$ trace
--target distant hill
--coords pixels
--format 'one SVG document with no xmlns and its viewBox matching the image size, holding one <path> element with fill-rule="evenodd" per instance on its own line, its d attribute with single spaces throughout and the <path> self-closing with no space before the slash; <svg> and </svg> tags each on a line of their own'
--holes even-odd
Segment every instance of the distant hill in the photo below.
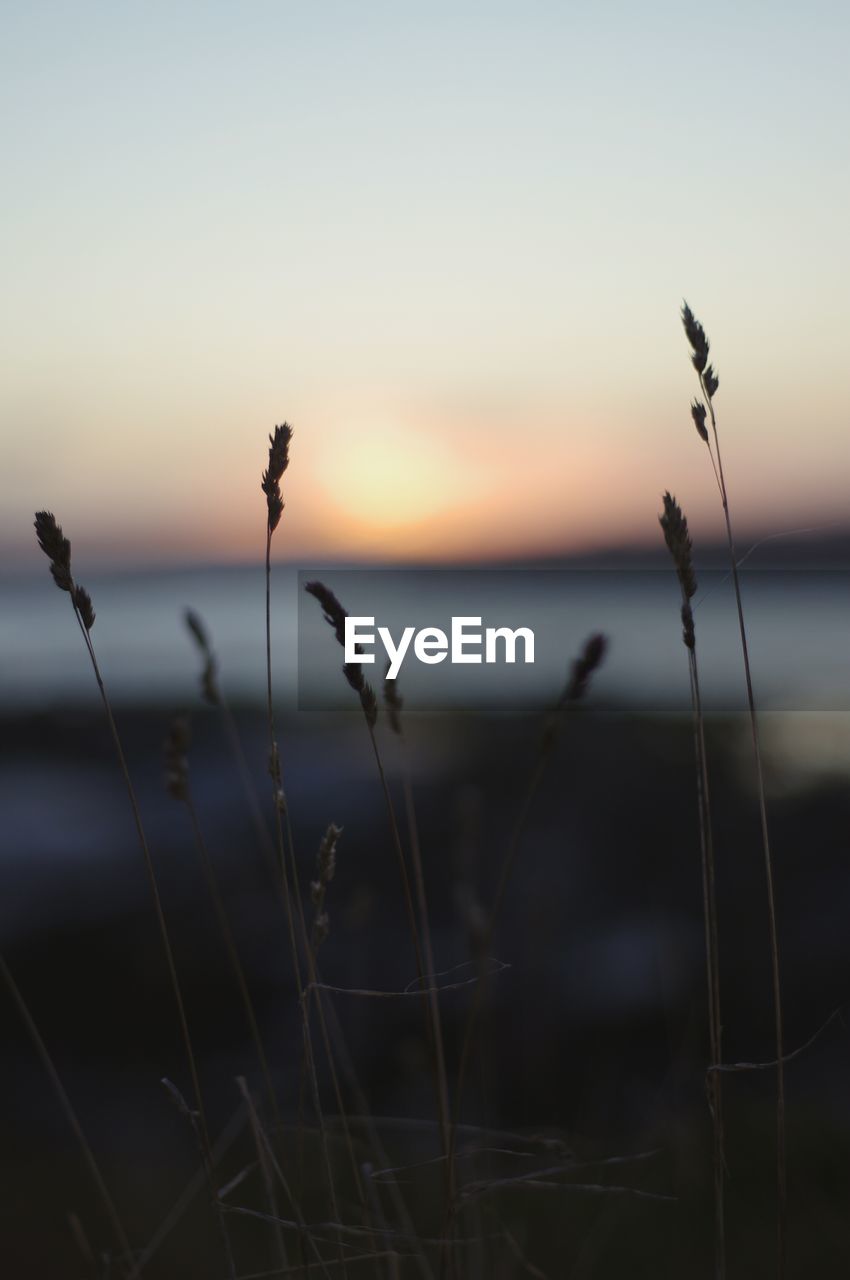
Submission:
<svg viewBox="0 0 850 1280">
<path fill-rule="evenodd" d="M 420 558 L 403 561 L 373 558 L 353 560 L 323 556 L 290 558 L 283 554 L 274 561 L 277 565 L 312 571 L 367 568 L 458 570 L 487 568 L 522 569 L 532 568 L 614 570 L 669 569 L 670 560 L 660 535 L 652 544 L 625 544 L 590 551 L 530 553 L 513 557 L 459 559 L 450 561 L 431 561 Z M 737 539 L 738 562 L 748 570 L 850 571 L 850 525 L 829 534 L 800 532 L 740 535 Z M 137 576 L 165 577 L 186 573 L 239 574 L 247 570 L 261 571 L 260 559 L 248 562 L 178 561 L 146 565 L 142 563 L 119 566 L 94 563 L 85 575 L 93 581 Z M 694 553 L 697 569 L 718 570 L 728 569 L 728 551 L 724 541 L 696 544 Z M 45 574 L 43 560 L 29 555 L 24 559 L 0 556 L 0 577 L 21 578 Z"/>
<path fill-rule="evenodd" d="M 850 528 L 829 535 L 797 533 L 736 538 L 738 562 L 751 570 L 850 570 Z M 657 568 L 669 566 L 669 556 L 659 537 L 659 545 L 649 546 L 626 545 L 573 555 L 525 558 L 521 563 L 568 568 L 620 569 Z M 728 567 L 728 547 L 724 541 L 694 546 L 695 564 L 706 569 L 722 569 Z"/>
</svg>

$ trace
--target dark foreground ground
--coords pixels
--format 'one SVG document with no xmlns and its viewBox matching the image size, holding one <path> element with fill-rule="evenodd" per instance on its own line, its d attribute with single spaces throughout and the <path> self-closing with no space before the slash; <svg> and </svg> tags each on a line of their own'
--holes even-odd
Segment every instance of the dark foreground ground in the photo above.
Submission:
<svg viewBox="0 0 850 1280">
<path fill-rule="evenodd" d="M 566 725 L 529 817 L 493 953 L 509 967 L 490 979 L 463 1108 L 458 1177 L 467 1190 L 457 1232 L 480 1243 L 459 1252 L 463 1276 L 708 1277 L 711 1272 L 710 1130 L 703 1087 L 705 1004 L 700 880 L 690 728 L 685 721 L 639 719 L 591 704 Z M 217 1277 L 226 1274 L 189 1127 L 158 1082 L 165 1076 L 192 1094 L 142 864 L 119 774 L 99 715 L 66 711 L 2 724 L 2 844 L 0 913 L 4 953 L 58 1066 L 138 1250 L 154 1242 L 141 1274 L 151 1277 Z M 363 721 L 312 715 L 281 725 L 287 788 L 302 879 L 308 883 L 321 834 L 330 820 L 343 827 L 322 966 L 326 983 L 401 992 L 416 974 L 388 821 Z M 534 759 L 539 720 L 478 717 L 411 721 L 410 754 L 438 967 L 450 986 L 474 974 L 476 924 L 488 904 Z M 265 1209 L 262 1181 L 234 1078 L 244 1074 L 258 1094 L 262 1080 L 200 873 L 187 813 L 163 791 L 161 753 L 168 712 L 152 709 L 118 714 L 163 890 L 213 1134 L 220 1137 L 219 1184 L 250 1170 L 226 1196 L 230 1205 Z M 197 808 L 221 882 L 273 1065 L 284 1124 L 273 1136 L 283 1171 L 297 1182 L 303 1164 L 305 1218 L 328 1222 L 310 1098 L 298 1140 L 300 1040 L 295 989 L 281 910 L 217 713 L 203 710 L 195 717 L 191 769 Z M 111 1244 L 107 1222 L 39 1060 L 10 998 L 2 991 L 0 1252 L 5 1276 L 85 1278 L 126 1273 L 100 1260 Z M 348 1264 L 348 1276 L 428 1274 L 416 1241 L 442 1235 L 442 1184 L 428 1048 L 419 996 L 389 1000 L 337 995 L 329 998 L 384 1147 L 377 1159 L 362 1119 L 352 1122 L 358 1161 L 406 1168 L 394 1177 L 413 1224 L 403 1225 L 384 1176 L 372 1188 L 399 1260 Z M 775 789 L 771 797 L 789 1050 L 802 1045 L 850 1000 L 850 786 L 838 777 Z M 845 1276 L 850 1268 L 850 1041 L 840 1015 L 787 1066 L 791 1275 Z M 758 1063 L 773 1057 L 767 923 L 756 808 L 740 766 L 740 724 L 710 725 L 719 885 L 726 1059 Z M 770 1276 L 775 1259 L 773 1070 L 732 1074 L 727 1082 L 729 1276 Z M 232 1216 L 238 1275 L 277 1274 L 276 1235 L 263 1220 Z M 320 1067 L 321 1100 L 328 1113 L 344 1223 L 360 1222 L 327 1072 Z M 265 813 L 268 788 L 262 715 L 246 710 L 238 720 Z M 440 996 L 452 1081 L 472 987 Z M 381 729 L 392 791 L 404 830 L 399 744 Z M 365 1103 L 345 1077 L 346 1110 L 360 1114 Z M 94 1255 L 89 1261 L 69 1222 L 78 1217 Z M 368 1252 L 369 1242 L 351 1234 L 347 1254 Z M 298 1262 L 297 1239 L 289 1234 L 290 1266 Z M 436 1272 L 439 1250 L 425 1252 Z"/>
</svg>

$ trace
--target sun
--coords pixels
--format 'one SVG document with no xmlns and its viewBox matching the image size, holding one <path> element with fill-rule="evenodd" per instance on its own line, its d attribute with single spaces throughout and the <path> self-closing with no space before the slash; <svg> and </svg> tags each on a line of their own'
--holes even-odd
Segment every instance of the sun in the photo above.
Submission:
<svg viewBox="0 0 850 1280">
<path fill-rule="evenodd" d="M 352 426 L 335 430 L 322 460 L 322 484 L 337 510 L 360 528 L 376 533 L 407 529 L 429 521 L 454 501 L 459 492 L 459 483 L 449 450 L 428 433 L 389 424 L 358 429 Z"/>
</svg>

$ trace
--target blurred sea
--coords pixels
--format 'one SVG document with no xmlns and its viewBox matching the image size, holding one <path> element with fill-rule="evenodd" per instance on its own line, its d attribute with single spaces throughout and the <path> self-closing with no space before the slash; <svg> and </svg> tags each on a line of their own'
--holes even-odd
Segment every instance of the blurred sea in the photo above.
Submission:
<svg viewBox="0 0 850 1280">
<path fill-rule="evenodd" d="M 483 626 L 527 626 L 535 631 L 535 665 L 423 666 L 409 654 L 401 671 L 400 688 L 409 706 L 424 713 L 448 709 L 533 710 L 556 695 L 567 665 L 589 632 L 602 629 L 612 643 L 596 695 L 652 713 L 683 710 L 689 698 L 687 665 L 680 637 L 678 587 L 670 569 L 636 568 L 386 569 L 298 569 L 284 564 L 273 571 L 273 638 L 276 688 L 282 704 L 331 708 L 350 701 L 350 690 L 336 674 L 343 657 L 315 602 L 304 594 L 303 583 L 316 576 L 327 582 L 352 614 L 373 615 L 397 636 L 405 625 L 450 627 L 451 616 L 481 616 Z M 94 637 L 104 675 L 115 701 L 128 705 L 192 702 L 195 698 L 198 663 L 182 619 L 187 606 L 199 612 L 209 627 L 228 694 L 235 701 L 258 705 L 264 694 L 264 590 L 262 570 L 254 567 L 202 568 L 83 576 L 98 611 Z M 762 711 L 842 713 L 850 709 L 850 571 L 842 569 L 744 569 L 741 573 L 757 698 Z M 66 600 L 54 587 L 45 572 L 0 576 L 0 710 L 19 712 L 91 701 L 94 693 L 90 669 Z M 698 649 L 704 698 L 712 712 L 733 712 L 744 707 L 744 689 L 733 591 L 725 571 L 702 571 L 696 605 Z M 377 683 L 383 677 L 384 654 L 381 648 L 368 675 Z"/>
</svg>

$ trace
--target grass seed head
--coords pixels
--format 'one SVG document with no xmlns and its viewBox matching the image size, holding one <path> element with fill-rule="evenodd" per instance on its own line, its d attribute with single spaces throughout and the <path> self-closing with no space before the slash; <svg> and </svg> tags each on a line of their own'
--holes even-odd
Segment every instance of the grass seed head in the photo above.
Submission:
<svg viewBox="0 0 850 1280">
<path fill-rule="evenodd" d="M 199 650 L 205 655 L 211 653 L 211 645 L 206 627 L 200 616 L 190 608 L 186 608 L 184 615 L 184 621 Z"/>
<path fill-rule="evenodd" d="M 289 463 L 289 445 L 292 438 L 292 428 L 285 422 L 280 425 L 276 425 L 273 434 L 269 436 L 269 468 L 263 472 L 261 487 L 267 498 L 269 533 L 274 532 L 283 513 L 284 505 L 280 490 L 280 481 Z"/>
<path fill-rule="evenodd" d="M 218 684 L 218 674 L 217 661 L 213 652 L 206 627 L 199 615 L 188 608 L 184 614 L 185 623 L 203 659 L 203 665 L 200 677 L 202 696 L 209 704 L 217 706 L 221 704 L 221 694 Z"/>
<path fill-rule="evenodd" d="M 693 611 L 689 600 L 685 600 L 682 605 L 681 612 L 681 616 L 683 631 L 683 641 L 687 648 L 691 650 L 695 650 L 695 631 Z"/>
<path fill-rule="evenodd" d="M 707 412 L 706 407 L 701 401 L 693 400 L 691 407 L 691 415 L 699 435 L 702 440 L 707 443 L 709 442 L 708 432 L 706 426 L 706 416 Z"/>
<path fill-rule="evenodd" d="M 75 584 L 71 571 L 71 546 L 69 541 L 64 535 L 53 513 L 46 511 L 40 511 L 35 514 L 34 524 L 39 545 L 50 560 L 50 570 L 57 587 L 70 594 L 74 608 L 87 631 L 91 631 L 95 621 L 95 613 L 90 596 L 84 588 Z"/>
<path fill-rule="evenodd" d="M 311 884 L 311 897 L 314 904 L 318 905 L 321 901 L 325 890 L 335 876 L 336 866 L 336 848 L 343 829 L 331 823 L 328 827 L 319 847 L 316 864 L 316 878 Z"/>
<path fill-rule="evenodd" d="M 36 512 L 34 524 L 40 549 L 49 557 L 51 573 L 57 586 L 62 590 L 72 592 L 73 586 L 70 564 L 71 560 L 71 548 L 69 540 L 65 537 L 53 513 L 46 511 Z"/>
<path fill-rule="evenodd" d="M 172 719 L 164 746 L 166 778 L 166 790 L 175 800 L 186 801 L 188 797 L 189 779 L 189 772 L 187 755 L 191 739 L 189 719 L 185 714 L 178 714 Z"/>
<path fill-rule="evenodd" d="M 572 665 L 568 693 L 569 701 L 577 701 L 584 697 L 589 687 L 590 678 L 604 660 L 608 647 L 607 637 L 601 633 L 594 633 L 587 640 L 579 656 L 574 661 Z"/>
<path fill-rule="evenodd" d="M 85 588 L 75 584 L 73 589 L 72 598 L 75 606 L 80 616 L 87 631 L 91 631 L 95 621 L 95 613 L 90 596 Z"/>
<path fill-rule="evenodd" d="M 328 827 L 319 847 L 316 866 L 316 879 L 310 883 L 311 899 L 316 909 L 312 932 L 312 942 L 314 950 L 318 950 L 328 937 L 330 924 L 329 917 L 325 904 L 327 889 L 335 874 L 336 868 L 336 849 L 342 829 L 331 823 Z"/>
<path fill-rule="evenodd" d="M 322 608 L 325 619 L 334 629 L 335 635 L 339 644 L 344 646 L 344 625 L 347 612 L 342 606 L 332 591 L 319 581 L 311 581 L 306 584 L 305 590 L 317 600 Z"/>
<path fill-rule="evenodd" d="M 696 593 L 697 585 L 692 559 L 692 543 L 689 533 L 687 520 L 675 498 L 667 491 L 663 496 L 663 511 L 659 518 L 659 523 L 663 532 L 666 544 L 673 560 L 682 590 L 686 600 L 691 600 Z"/>
<path fill-rule="evenodd" d="M 276 786 L 280 786 L 282 777 L 281 768 L 280 755 L 277 742 L 273 740 L 270 750 L 268 764 L 268 770 L 269 774 Z"/>
<path fill-rule="evenodd" d="M 698 373 L 702 374 L 707 365 L 710 345 L 702 325 L 695 317 L 688 304 L 684 302 L 682 307 L 681 314 L 682 321 L 688 341 L 692 349 L 692 363 Z"/>
<path fill-rule="evenodd" d="M 332 591 L 319 581 L 313 581 L 306 584 L 305 590 L 315 598 L 321 605 L 325 619 L 334 630 L 335 636 L 339 644 L 344 646 L 345 641 L 344 632 L 345 619 L 348 615 Z M 377 700 L 373 690 L 363 675 L 361 663 L 345 663 L 342 669 L 345 677 L 352 689 L 358 693 L 365 716 L 371 728 L 377 723 Z"/>
</svg>

